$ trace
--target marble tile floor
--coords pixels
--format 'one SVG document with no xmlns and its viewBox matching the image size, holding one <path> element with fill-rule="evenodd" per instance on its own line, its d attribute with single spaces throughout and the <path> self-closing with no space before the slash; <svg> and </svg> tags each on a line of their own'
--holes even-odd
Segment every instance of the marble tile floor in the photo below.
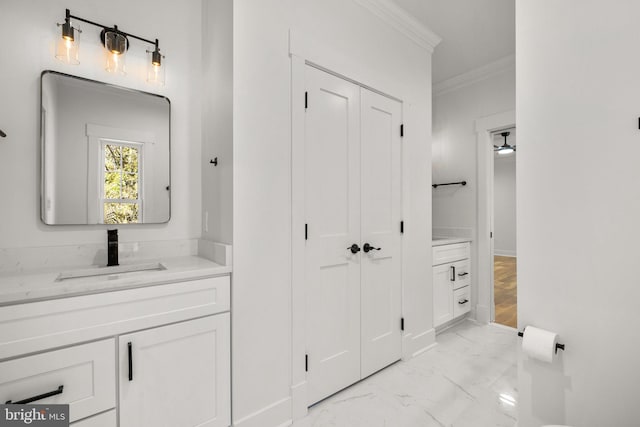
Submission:
<svg viewBox="0 0 640 427">
<path fill-rule="evenodd" d="M 517 335 L 515 329 L 492 325 L 481 325 L 467 320 L 439 334 L 437 338 L 438 345 L 426 352 L 406 362 L 399 362 L 313 406 L 306 417 L 294 423 L 292 427 L 450 427 L 516 426 L 517 402 L 518 397 L 516 368 Z"/>
</svg>

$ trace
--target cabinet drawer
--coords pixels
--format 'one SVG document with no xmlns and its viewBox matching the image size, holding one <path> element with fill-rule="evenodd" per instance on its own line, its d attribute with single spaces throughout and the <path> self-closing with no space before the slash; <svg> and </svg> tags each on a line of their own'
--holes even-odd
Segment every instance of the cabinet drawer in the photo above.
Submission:
<svg viewBox="0 0 640 427">
<path fill-rule="evenodd" d="M 114 409 L 107 412 L 88 418 L 76 422 L 70 425 L 72 427 L 117 427 L 116 409 Z"/>
<path fill-rule="evenodd" d="M 0 402 L 12 401 L 17 402 L 57 390 L 62 386 L 62 393 L 32 402 L 40 404 L 70 404 L 70 421 L 72 422 L 115 407 L 115 339 L 101 341 L 67 348 L 8 361 L 0 363 Z"/>
<path fill-rule="evenodd" d="M 468 287 L 461 288 L 454 291 L 453 296 L 453 314 L 454 318 L 464 314 L 470 311 L 470 287 L 466 286 Z"/>
<path fill-rule="evenodd" d="M 433 266 L 470 258 L 470 247 L 469 243 L 460 243 L 456 244 L 452 244 L 432 247 L 432 254 Z"/>
<path fill-rule="evenodd" d="M 453 283 L 453 289 L 458 289 L 470 285 L 471 280 L 470 279 L 470 264 L 469 260 L 462 260 L 451 264 L 454 268 L 453 276 L 455 279 Z"/>
</svg>

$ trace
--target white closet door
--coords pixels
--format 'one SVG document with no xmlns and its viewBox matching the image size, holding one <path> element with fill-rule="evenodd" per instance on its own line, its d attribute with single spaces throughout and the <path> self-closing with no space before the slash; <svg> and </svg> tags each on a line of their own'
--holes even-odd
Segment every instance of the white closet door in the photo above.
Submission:
<svg viewBox="0 0 640 427">
<path fill-rule="evenodd" d="M 307 320 L 308 388 L 309 404 L 315 403 L 360 379 L 360 253 L 353 254 L 347 248 L 353 244 L 360 245 L 360 166 L 359 87 L 346 81 L 307 65 L 305 75 L 308 97 L 308 106 L 305 117 L 305 213 L 308 230 L 305 253 L 305 278 L 307 294 Z"/>
<path fill-rule="evenodd" d="M 363 250 L 361 272 L 361 300 L 362 357 L 361 374 L 363 378 L 400 359 L 401 355 L 401 237 L 400 229 L 401 213 L 401 103 L 363 88 L 361 94 L 361 226 Z M 364 253 L 367 244 L 376 248 Z"/>
</svg>

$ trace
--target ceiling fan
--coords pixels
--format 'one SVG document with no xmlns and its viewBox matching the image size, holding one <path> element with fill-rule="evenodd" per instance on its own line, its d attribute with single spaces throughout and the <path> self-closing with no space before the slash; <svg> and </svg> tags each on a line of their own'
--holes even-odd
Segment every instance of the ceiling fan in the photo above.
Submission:
<svg viewBox="0 0 640 427">
<path fill-rule="evenodd" d="M 507 142 L 507 138 L 510 134 L 510 132 L 503 132 L 500 134 L 504 139 L 504 144 L 500 146 L 498 146 L 494 145 L 494 151 L 501 155 L 506 154 L 512 153 L 516 151 L 516 147 L 514 144 L 513 146 L 508 144 Z"/>
</svg>

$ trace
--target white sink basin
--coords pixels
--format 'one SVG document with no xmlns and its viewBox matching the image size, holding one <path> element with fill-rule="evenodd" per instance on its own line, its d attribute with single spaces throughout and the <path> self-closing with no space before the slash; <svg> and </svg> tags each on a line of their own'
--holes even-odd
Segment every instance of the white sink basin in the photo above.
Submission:
<svg viewBox="0 0 640 427">
<path fill-rule="evenodd" d="M 164 264 L 155 262 L 155 263 L 134 264 L 105 267 L 95 267 L 87 269 L 69 271 L 60 273 L 56 280 L 57 281 L 79 278 L 100 276 L 109 275 L 130 273 L 146 271 L 157 271 L 166 270 L 167 268 Z"/>
</svg>

